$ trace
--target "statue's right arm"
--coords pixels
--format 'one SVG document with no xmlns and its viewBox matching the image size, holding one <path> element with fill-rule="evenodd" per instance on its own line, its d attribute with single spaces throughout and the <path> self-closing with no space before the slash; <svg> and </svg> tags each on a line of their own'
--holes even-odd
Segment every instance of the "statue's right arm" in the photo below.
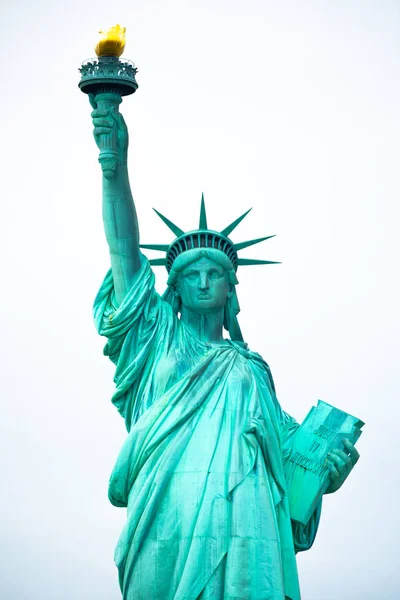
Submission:
<svg viewBox="0 0 400 600">
<path fill-rule="evenodd" d="M 128 135 L 127 127 L 121 114 L 114 110 L 101 111 L 95 108 L 92 113 L 94 128 L 94 136 L 97 144 L 100 135 L 109 134 L 113 127 L 117 127 L 118 149 L 119 160 L 113 176 L 109 179 L 103 176 L 103 204 L 102 208 L 104 228 L 109 248 L 116 300 L 119 306 L 132 285 L 135 275 L 141 267 L 141 255 L 139 247 L 139 231 L 136 211 L 130 187 L 127 165 Z"/>
</svg>

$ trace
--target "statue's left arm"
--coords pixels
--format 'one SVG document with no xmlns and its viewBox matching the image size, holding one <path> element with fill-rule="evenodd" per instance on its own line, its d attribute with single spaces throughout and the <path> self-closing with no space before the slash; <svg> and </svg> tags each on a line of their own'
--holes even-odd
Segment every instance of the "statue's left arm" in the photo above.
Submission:
<svg viewBox="0 0 400 600">
<path fill-rule="evenodd" d="M 326 463 L 329 469 L 329 485 L 324 494 L 330 494 L 338 490 L 342 485 L 359 459 L 359 453 L 351 442 L 347 439 L 343 441 L 343 449 L 335 449 L 328 455 Z M 293 538 L 296 552 L 306 550 L 310 548 L 314 541 L 318 526 L 321 512 L 322 496 L 317 506 L 306 525 L 292 519 L 292 526 Z M 282 458 L 284 462 L 288 460 L 291 450 L 294 436 L 299 426 L 296 420 L 283 411 L 278 404 L 281 417 L 281 426 Z"/>
<path fill-rule="evenodd" d="M 322 502 L 322 497 L 306 525 L 291 518 L 292 531 L 294 547 L 296 553 L 310 549 L 315 539 L 319 524 L 321 514 Z M 294 436 L 299 426 L 296 420 L 288 414 L 282 410 L 277 400 L 278 413 L 280 414 L 281 430 L 282 459 L 284 463 L 288 460 L 291 452 Z"/>
</svg>

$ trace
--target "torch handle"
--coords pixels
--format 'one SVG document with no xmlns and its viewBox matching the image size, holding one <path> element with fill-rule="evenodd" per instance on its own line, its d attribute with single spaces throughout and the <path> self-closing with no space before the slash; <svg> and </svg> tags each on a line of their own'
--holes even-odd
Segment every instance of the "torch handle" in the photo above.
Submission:
<svg viewBox="0 0 400 600">
<path fill-rule="evenodd" d="M 101 165 L 104 177 L 107 179 L 111 179 L 115 172 L 118 162 L 117 129 L 115 126 L 110 133 L 99 135 L 99 141 L 100 153 L 98 159 Z M 97 94 L 94 99 L 98 109 L 101 110 L 109 110 L 115 107 L 118 111 L 118 107 L 122 100 L 121 95 L 114 92 L 107 92 Z"/>
</svg>

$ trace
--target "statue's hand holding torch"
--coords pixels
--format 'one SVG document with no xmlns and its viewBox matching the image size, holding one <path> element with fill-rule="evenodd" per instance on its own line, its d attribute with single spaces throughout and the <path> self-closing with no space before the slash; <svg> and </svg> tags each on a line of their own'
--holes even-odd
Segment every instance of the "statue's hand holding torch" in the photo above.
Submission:
<svg viewBox="0 0 400 600">
<path fill-rule="evenodd" d="M 126 165 L 129 136 L 127 127 L 124 119 L 122 115 L 119 111 L 117 105 L 101 100 L 96 103 L 96 96 L 89 94 L 89 100 L 93 110 L 91 114 L 94 128 L 93 133 L 97 145 L 100 150 L 99 161 L 101 164 L 104 176 L 109 180 L 113 175 L 117 165 Z"/>
<path fill-rule="evenodd" d="M 81 74 L 80 89 L 89 95 L 89 99 L 93 110 L 92 114 L 96 144 L 100 150 L 99 158 L 102 168 L 103 174 L 106 179 L 112 178 L 118 165 L 126 165 L 128 142 L 128 134 L 125 122 L 118 108 L 123 96 L 133 94 L 138 87 L 135 77 L 137 70 L 132 62 L 127 60 L 121 61 L 119 59 L 125 47 L 125 29 L 117 25 L 105 33 L 101 32 L 102 36 L 95 49 L 98 58 L 85 61 L 80 69 Z"/>
</svg>

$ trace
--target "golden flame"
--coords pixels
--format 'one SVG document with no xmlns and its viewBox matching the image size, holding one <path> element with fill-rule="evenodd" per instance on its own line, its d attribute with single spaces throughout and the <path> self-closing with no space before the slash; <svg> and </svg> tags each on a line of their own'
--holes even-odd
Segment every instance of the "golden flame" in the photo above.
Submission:
<svg viewBox="0 0 400 600">
<path fill-rule="evenodd" d="M 100 31 L 101 37 L 95 48 L 96 56 L 121 56 L 124 50 L 125 46 L 125 34 L 126 28 L 123 28 L 119 25 L 111 27 L 107 32 Z"/>
</svg>

